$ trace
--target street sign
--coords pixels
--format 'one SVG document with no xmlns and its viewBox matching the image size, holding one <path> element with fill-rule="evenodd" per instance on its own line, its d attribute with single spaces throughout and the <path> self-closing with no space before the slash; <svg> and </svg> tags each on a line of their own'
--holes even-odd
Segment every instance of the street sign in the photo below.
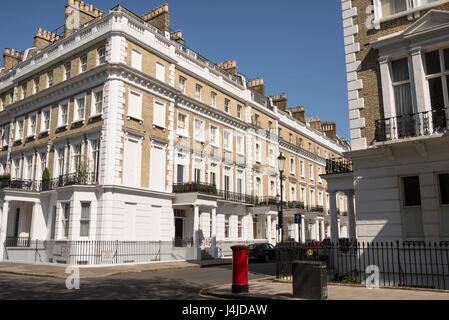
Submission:
<svg viewBox="0 0 449 320">
<path fill-rule="evenodd" d="M 280 226 L 278 223 L 276 226 L 276 230 L 279 231 L 280 230 Z"/>
<path fill-rule="evenodd" d="M 295 224 L 301 224 L 302 222 L 302 216 L 299 214 L 295 214 Z"/>
</svg>

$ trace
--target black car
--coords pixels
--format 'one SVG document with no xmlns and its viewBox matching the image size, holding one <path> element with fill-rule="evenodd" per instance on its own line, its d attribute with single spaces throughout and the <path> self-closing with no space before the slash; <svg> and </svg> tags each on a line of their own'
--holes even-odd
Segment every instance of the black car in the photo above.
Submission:
<svg viewBox="0 0 449 320">
<path fill-rule="evenodd" d="M 263 261 L 268 262 L 271 260 L 276 260 L 276 252 L 275 248 L 272 244 L 266 243 L 262 244 L 255 244 L 250 246 L 249 255 L 249 259 L 252 260 Z"/>
</svg>

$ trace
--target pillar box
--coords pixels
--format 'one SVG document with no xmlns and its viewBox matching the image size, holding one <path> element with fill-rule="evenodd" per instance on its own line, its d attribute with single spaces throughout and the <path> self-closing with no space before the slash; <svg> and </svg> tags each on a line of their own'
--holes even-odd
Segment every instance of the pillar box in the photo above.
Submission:
<svg viewBox="0 0 449 320">
<path fill-rule="evenodd" d="M 248 260 L 249 246 L 234 246 L 231 248 L 233 251 L 233 281 L 232 292 L 237 294 L 242 293 L 249 293 L 248 276 Z"/>
</svg>

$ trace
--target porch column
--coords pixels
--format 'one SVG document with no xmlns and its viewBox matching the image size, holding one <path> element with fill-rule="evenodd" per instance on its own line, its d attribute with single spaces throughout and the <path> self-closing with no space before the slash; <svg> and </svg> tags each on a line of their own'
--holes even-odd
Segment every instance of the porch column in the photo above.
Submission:
<svg viewBox="0 0 449 320">
<path fill-rule="evenodd" d="M 7 230 L 7 223 L 9 211 L 9 201 L 5 201 L 3 204 L 2 209 L 0 220 L 0 261 L 4 260 L 4 244 L 6 240 Z"/>
<path fill-rule="evenodd" d="M 338 229 L 337 227 L 338 233 L 338 238 L 340 238 L 341 232 L 341 221 L 339 218 L 337 221 Z"/>
<path fill-rule="evenodd" d="M 30 236 L 31 240 L 46 240 L 46 224 L 44 218 L 44 217 L 41 206 L 39 203 L 33 203 L 32 210 L 31 227 L 30 232 Z"/>
<path fill-rule="evenodd" d="M 195 256 L 195 260 L 200 260 L 201 258 L 201 251 L 199 237 L 199 225 L 200 221 L 199 216 L 200 207 L 196 205 L 194 206 L 193 221 L 193 232 L 194 248 L 196 249 Z"/>
<path fill-rule="evenodd" d="M 320 222 L 321 224 L 321 237 L 320 241 L 322 241 L 326 238 L 325 229 L 325 223 L 323 218 Z"/>
<path fill-rule="evenodd" d="M 356 221 L 354 203 L 354 192 L 350 192 L 346 194 L 347 198 L 348 219 L 348 235 L 349 239 L 355 239 L 357 238 L 356 227 Z"/>
<path fill-rule="evenodd" d="M 320 241 L 320 222 L 317 218 L 315 221 L 315 228 L 316 232 L 315 230 L 316 234 L 315 239 L 316 241 Z"/>
<path fill-rule="evenodd" d="M 306 224 L 305 219 L 305 217 L 306 216 L 302 215 L 301 228 L 301 235 L 300 240 L 302 244 L 305 244 L 306 240 L 306 236 L 305 225 Z"/>
<path fill-rule="evenodd" d="M 211 218 L 212 230 L 211 238 L 211 242 L 213 253 L 213 258 L 216 259 L 218 258 L 217 241 L 217 234 L 216 229 L 217 222 L 217 210 L 216 208 L 212 208 Z"/>
<path fill-rule="evenodd" d="M 295 242 L 299 242 L 300 241 L 299 237 L 300 239 L 300 229 L 299 231 L 300 225 L 296 223 L 294 223 L 294 230 Z"/>
<path fill-rule="evenodd" d="M 335 244 L 337 243 L 339 236 L 339 226 L 337 214 L 337 208 L 336 191 L 329 191 L 330 210 L 331 220 L 331 224 L 330 222 L 331 228 L 331 241 Z"/>
<path fill-rule="evenodd" d="M 267 218 L 267 234 L 268 240 L 267 238 L 268 243 L 271 243 L 272 239 L 272 230 L 271 215 L 268 215 Z"/>
</svg>

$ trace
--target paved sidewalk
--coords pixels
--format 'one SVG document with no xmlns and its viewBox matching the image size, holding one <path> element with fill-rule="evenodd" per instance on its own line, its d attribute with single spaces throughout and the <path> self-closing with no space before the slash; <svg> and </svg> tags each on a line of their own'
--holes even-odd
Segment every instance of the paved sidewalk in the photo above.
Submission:
<svg viewBox="0 0 449 320">
<path fill-rule="evenodd" d="M 383 289 L 371 290 L 364 287 L 356 286 L 328 285 L 328 299 L 331 300 L 449 300 L 449 292 L 428 290 L 396 289 Z M 231 293 L 231 285 L 222 286 L 206 289 L 202 291 L 202 295 L 235 300 L 301 300 L 299 299 L 294 299 L 292 295 L 293 290 L 291 283 L 281 282 L 274 281 L 272 278 L 258 281 L 253 281 L 249 283 L 250 289 L 250 294 L 236 295 Z"/>
<path fill-rule="evenodd" d="M 195 268 L 199 268 L 202 266 L 197 263 L 185 262 L 163 262 L 161 263 L 157 263 L 136 265 L 93 267 L 80 267 L 80 275 L 81 279 L 98 278 L 102 278 L 120 274 L 166 271 L 181 269 Z M 6 262 L 5 262 L 0 262 L 0 274 L 20 275 L 23 276 L 42 277 L 61 278 L 66 279 L 67 277 L 66 270 L 67 266 L 53 265 L 31 264 Z"/>
</svg>

